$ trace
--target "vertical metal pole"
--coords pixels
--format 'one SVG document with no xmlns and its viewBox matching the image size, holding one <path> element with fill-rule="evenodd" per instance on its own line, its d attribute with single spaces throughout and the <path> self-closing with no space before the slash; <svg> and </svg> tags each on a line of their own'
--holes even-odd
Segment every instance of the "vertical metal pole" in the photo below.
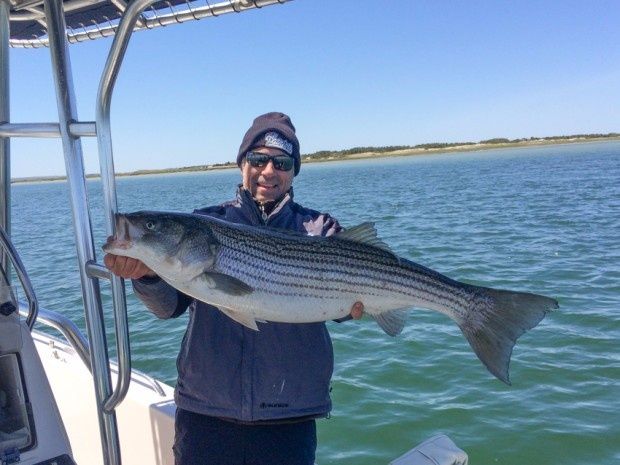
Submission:
<svg viewBox="0 0 620 465">
<path fill-rule="evenodd" d="M 114 215 L 117 211 L 117 202 L 113 158 L 110 116 L 111 101 L 114 87 L 124 56 L 136 22 L 142 11 L 149 5 L 153 4 L 157 0 L 135 0 L 125 11 L 117 29 L 100 81 L 96 109 L 96 120 L 100 167 L 106 216 L 106 230 L 108 235 L 113 235 L 115 231 Z M 113 275 L 111 281 L 117 343 L 119 369 L 116 388 L 104 404 L 105 411 L 111 410 L 121 402 L 125 396 L 131 379 L 131 364 L 124 282 L 119 278 Z"/>
<path fill-rule="evenodd" d="M 10 120 L 9 63 L 9 39 L 10 35 L 9 22 L 10 5 L 8 1 L 0 0 L 0 122 L 9 122 Z M 10 137 L 0 137 L 0 225 L 10 237 L 11 182 L 10 163 Z M 0 263 L 5 270 L 9 262 L 6 254 L 3 250 L 0 260 Z"/>
<path fill-rule="evenodd" d="M 28 277 L 24 272 L 24 268 L 19 257 L 10 241 L 11 231 L 11 185 L 10 136 L 0 138 L 0 223 L 2 240 L 5 244 L 1 251 L 0 262 L 3 269 L 7 271 L 6 277 L 9 281 L 11 277 L 8 266 L 12 262 L 16 264 L 15 271 L 22 284 L 28 298 L 29 310 L 27 321 L 28 327 L 32 329 L 36 320 L 38 312 L 38 303 Z M 10 58 L 9 54 L 10 28 L 10 5 L 8 0 L 0 0 L 0 123 L 10 123 Z"/>
<path fill-rule="evenodd" d="M 91 349 L 91 363 L 96 393 L 104 465 L 120 465 L 121 461 L 117 422 L 114 410 L 105 413 L 103 406 L 103 400 L 108 398 L 111 392 L 111 384 L 106 337 L 98 281 L 89 278 L 86 269 L 86 263 L 95 260 L 94 245 L 89 214 L 81 141 L 72 137 L 69 131 L 69 124 L 77 120 L 77 114 L 67 42 L 65 21 L 61 0 L 45 0 L 44 4 L 47 23 L 50 49 L 55 82 L 60 129 L 63 145 L 68 185 L 70 194 L 77 251 L 88 335 Z"/>
</svg>

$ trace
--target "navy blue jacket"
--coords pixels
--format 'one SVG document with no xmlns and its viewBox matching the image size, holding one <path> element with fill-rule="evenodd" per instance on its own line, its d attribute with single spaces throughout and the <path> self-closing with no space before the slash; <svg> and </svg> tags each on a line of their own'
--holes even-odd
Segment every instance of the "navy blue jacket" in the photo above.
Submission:
<svg viewBox="0 0 620 465">
<path fill-rule="evenodd" d="M 164 319 L 179 316 L 189 307 L 189 321 L 177 361 L 178 377 L 175 398 L 178 407 L 198 413 L 245 422 L 272 421 L 303 417 L 325 417 L 331 409 L 329 390 L 333 367 L 333 348 L 325 323 L 290 324 L 286 323 L 258 323 L 260 331 L 256 332 L 232 320 L 216 308 L 182 294 L 158 278 L 143 278 L 133 282 L 135 293 L 157 317 Z M 337 221 L 330 216 L 301 206 L 293 201 L 291 190 L 269 215 L 263 215 L 247 190 L 240 188 L 234 201 L 198 210 L 194 213 L 207 215 L 237 223 L 268 226 L 316 235 L 332 235 L 341 229 Z"/>
</svg>

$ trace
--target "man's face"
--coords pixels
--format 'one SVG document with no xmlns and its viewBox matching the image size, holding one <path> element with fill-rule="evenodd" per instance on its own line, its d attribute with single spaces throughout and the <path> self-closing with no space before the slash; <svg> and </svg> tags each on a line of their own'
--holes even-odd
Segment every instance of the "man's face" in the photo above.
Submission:
<svg viewBox="0 0 620 465">
<path fill-rule="evenodd" d="M 281 197 L 289 190 L 292 184 L 294 176 L 294 168 L 287 171 L 281 171 L 275 169 L 271 160 L 265 165 L 261 167 L 252 167 L 244 157 L 241 168 L 243 183 L 243 187 L 249 191 L 256 201 L 261 202 L 266 202 L 278 200 Z M 263 153 L 271 156 L 286 154 L 275 148 L 260 147 L 251 151 L 258 153 Z"/>
</svg>

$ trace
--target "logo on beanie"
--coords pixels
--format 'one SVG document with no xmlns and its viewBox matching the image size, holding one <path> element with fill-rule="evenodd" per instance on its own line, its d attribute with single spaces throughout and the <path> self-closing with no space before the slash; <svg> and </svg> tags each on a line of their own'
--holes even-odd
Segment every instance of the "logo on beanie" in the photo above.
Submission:
<svg viewBox="0 0 620 465">
<path fill-rule="evenodd" d="M 285 152 L 290 155 L 294 154 L 293 153 L 293 144 L 289 141 L 276 132 L 267 132 L 264 137 L 264 146 L 279 149 Z"/>
</svg>

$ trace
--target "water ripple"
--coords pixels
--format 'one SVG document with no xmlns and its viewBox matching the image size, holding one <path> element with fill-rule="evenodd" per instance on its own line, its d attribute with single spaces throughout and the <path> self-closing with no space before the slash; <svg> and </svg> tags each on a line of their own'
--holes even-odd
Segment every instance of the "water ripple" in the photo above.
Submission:
<svg viewBox="0 0 620 465">
<path fill-rule="evenodd" d="M 433 312 L 413 311 L 402 335 L 390 339 L 370 319 L 340 324 L 328 323 L 334 342 L 336 361 L 331 393 L 335 404 L 331 419 L 319 422 L 318 464 L 374 465 L 387 462 L 433 434 L 445 432 L 469 453 L 471 464 L 608 465 L 620 463 L 620 350 L 620 239 L 620 143 L 568 145 L 463 154 L 452 154 L 304 166 L 295 183 L 295 196 L 308 207 L 330 212 L 346 226 L 374 220 L 381 237 L 400 255 L 470 283 L 548 294 L 558 299 L 561 306 L 537 328 L 523 336 L 515 348 L 511 365 L 512 388 L 504 385 L 487 373 L 452 320 Z M 83 327 L 81 298 L 65 183 L 15 185 L 12 196 L 14 241 L 30 274 L 43 306 L 65 313 Z M 120 179 L 118 189 L 120 210 L 155 209 L 185 211 L 229 199 L 240 175 L 234 171 Z M 174 385 L 175 359 L 187 320 L 158 321 L 128 292 L 133 365 Z M 94 218 L 97 254 L 105 236 L 101 215 L 101 190 L 96 182 L 87 182 Z M 109 304 L 109 290 L 103 285 L 104 301 Z M 109 309 L 104 312 L 111 328 Z"/>
</svg>

